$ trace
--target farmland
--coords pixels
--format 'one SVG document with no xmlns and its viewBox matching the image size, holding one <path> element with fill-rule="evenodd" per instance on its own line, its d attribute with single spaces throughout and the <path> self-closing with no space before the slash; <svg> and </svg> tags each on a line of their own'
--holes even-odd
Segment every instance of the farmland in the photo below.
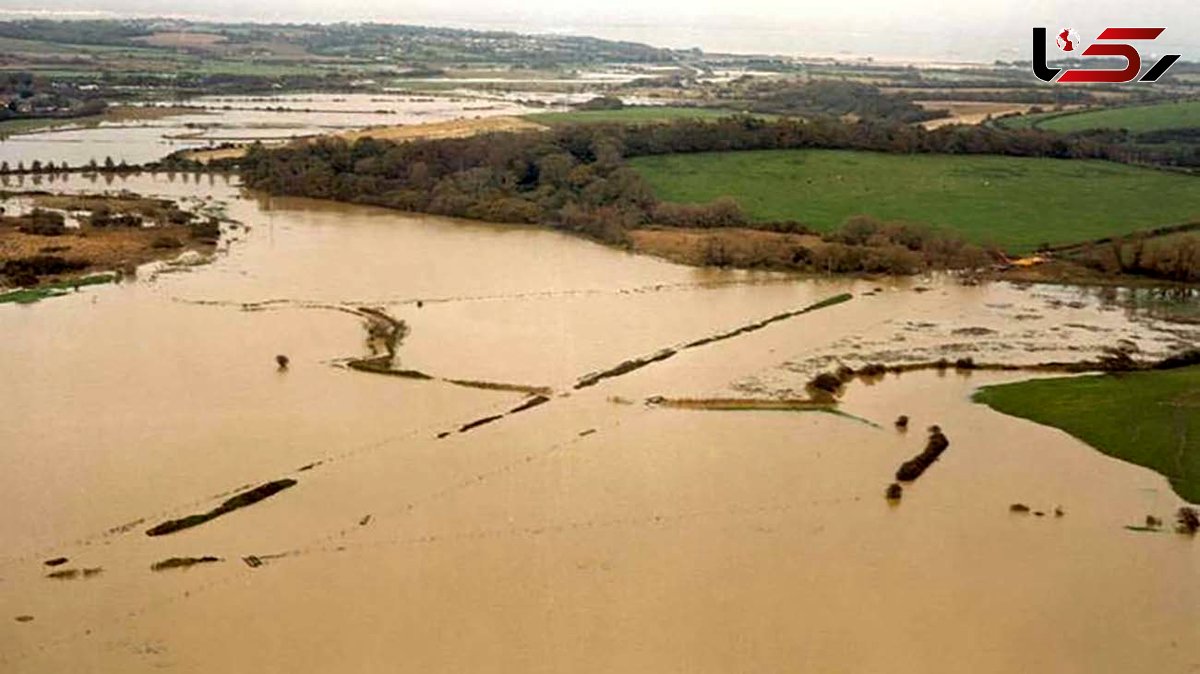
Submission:
<svg viewBox="0 0 1200 674">
<path fill-rule="evenodd" d="M 1200 219 L 1200 190 L 1194 177 L 1099 161 L 984 156 L 900 155 L 838 150 L 783 150 L 754 152 L 687 154 L 638 158 L 632 161 L 664 202 L 705 203 L 726 195 L 735 198 L 754 221 L 797 220 L 819 231 L 829 231 L 852 215 L 865 214 L 882 219 L 924 223 L 956 231 L 973 243 L 997 245 L 1014 252 L 1027 252 L 1043 244 L 1064 244 Z"/>
<path fill-rule="evenodd" d="M 1200 100 L 1165 102 L 1152 105 L 1118 107 L 1062 112 L 1051 112 L 1011 117 L 1003 120 L 1002 125 L 1011 128 L 1036 128 L 1067 133 L 1096 129 L 1125 129 L 1134 133 L 1200 127 Z"/>
</svg>

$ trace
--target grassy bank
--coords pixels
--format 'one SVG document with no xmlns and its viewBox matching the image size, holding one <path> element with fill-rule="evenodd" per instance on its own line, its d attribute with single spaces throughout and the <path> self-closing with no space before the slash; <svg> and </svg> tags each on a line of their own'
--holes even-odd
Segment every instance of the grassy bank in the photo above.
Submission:
<svg viewBox="0 0 1200 674">
<path fill-rule="evenodd" d="M 82 287 L 112 283 L 117 280 L 116 274 L 102 273 L 87 276 L 72 280 L 46 284 L 33 288 L 21 289 L 9 291 L 0 291 L 0 304 L 12 303 L 21 304 L 31 304 L 52 297 L 57 297 L 65 295 Z"/>
<path fill-rule="evenodd" d="M 829 231 L 852 215 L 867 214 L 882 219 L 927 223 L 953 230 L 974 243 L 996 245 L 1015 252 L 1029 251 L 1041 244 L 1063 244 L 1200 219 L 1200 181 L 1193 177 L 1100 161 L 961 155 L 905 155 L 835 150 L 773 150 L 753 152 L 680 154 L 637 158 L 630 163 L 650 182 L 660 200 L 700 204 L 726 195 L 734 197 L 755 221 L 798 220 L 818 230 Z"/>
<path fill-rule="evenodd" d="M 1061 429 L 1109 455 L 1153 470 L 1167 477 L 1176 493 L 1191 503 L 1200 503 L 1200 366 L 1173 370 L 1141 372 L 1128 374 L 1046 379 L 987 387 L 977 393 L 974 399 L 999 411 Z"/>
</svg>

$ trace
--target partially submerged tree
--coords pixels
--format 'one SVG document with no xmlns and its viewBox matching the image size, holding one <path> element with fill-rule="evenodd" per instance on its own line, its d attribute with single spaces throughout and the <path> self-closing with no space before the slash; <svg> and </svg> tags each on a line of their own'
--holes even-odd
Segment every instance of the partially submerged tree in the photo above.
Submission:
<svg viewBox="0 0 1200 674">
<path fill-rule="evenodd" d="M 1183 506 L 1177 512 L 1177 531 L 1190 535 L 1195 535 L 1200 529 L 1200 513 L 1195 508 L 1188 506 Z"/>
</svg>

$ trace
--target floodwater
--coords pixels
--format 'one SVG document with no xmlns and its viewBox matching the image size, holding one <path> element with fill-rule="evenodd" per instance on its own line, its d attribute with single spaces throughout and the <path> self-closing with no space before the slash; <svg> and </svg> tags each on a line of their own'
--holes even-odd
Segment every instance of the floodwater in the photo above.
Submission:
<svg viewBox="0 0 1200 674">
<path fill-rule="evenodd" d="M 526 113 L 533 111 L 514 102 L 476 99 L 464 96 L 373 94 L 313 94 L 285 94 L 275 97 L 227 96 L 202 97 L 179 102 L 197 109 L 186 114 L 149 121 L 137 121 L 117 124 L 107 123 L 87 128 L 65 128 L 37 133 L 16 135 L 0 140 L 0 159 L 15 168 L 20 162 L 29 167 L 33 160 L 83 166 L 93 159 L 102 164 L 107 157 L 135 165 L 157 160 L 177 150 L 201 148 L 228 142 L 270 141 L 384 125 L 413 124 Z"/>
<path fill-rule="evenodd" d="M 1182 502 L 1159 475 L 1102 455 L 1059 431 L 1001 415 L 968 400 L 975 387 L 1027 374 L 917 372 L 848 386 L 840 414 L 671 410 L 643 404 L 648 397 L 794 396 L 813 373 L 833 363 L 971 356 L 978 361 L 1029 362 L 1082 359 L 1123 338 L 1151 358 L 1196 341 L 1197 329 L 1119 308 L 1099 291 L 1001 284 L 966 287 L 944 278 L 885 281 L 795 279 L 773 274 L 690 269 L 544 230 L 486 225 L 305 200 L 243 197 L 230 182 L 149 176 L 92 184 L 75 175 L 55 188 L 212 196 L 245 225 L 212 264 L 180 274 L 145 269 L 140 279 L 27 306 L 0 305 L 0 410 L 0 671 L 9 672 L 261 671 L 799 672 L 1188 672 L 1200 670 L 1200 546 L 1185 536 L 1127 531 L 1150 513 L 1167 519 Z M 341 363 L 368 353 L 358 306 L 377 307 L 410 324 L 395 365 L 437 377 L 426 381 L 351 371 Z M 854 299 L 679 354 L 578 390 L 580 376 L 800 308 L 844 291 Z M 213 509 L 234 490 L 284 477 L 299 483 L 267 500 L 180 533 L 148 538 L 144 530 L 162 521 Z M 929 424 L 940 424 L 952 443 L 943 458 L 890 506 L 882 496 L 898 464 L 920 451 Z M 522 394 L 454 385 L 452 379 L 551 387 L 548 403 L 463 431 L 472 422 L 512 410 L 527 400 Z M 152 563 L 183 556 L 220 558 L 191 568 L 154 572 Z M 72 579 L 46 578 L 54 569 L 103 569 Z M 1018 500 L 1048 516 L 1010 514 Z M 891 428 L 899 413 L 914 420 L 907 434 Z M 291 368 L 277 372 L 274 355 L 288 354 Z"/>
</svg>

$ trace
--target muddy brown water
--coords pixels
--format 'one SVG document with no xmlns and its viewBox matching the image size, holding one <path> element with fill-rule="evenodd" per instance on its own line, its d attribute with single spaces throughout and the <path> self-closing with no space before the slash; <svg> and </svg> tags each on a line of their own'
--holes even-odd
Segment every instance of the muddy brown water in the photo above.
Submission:
<svg viewBox="0 0 1200 674">
<path fill-rule="evenodd" d="M 484 225 L 313 201 L 244 197 L 226 180 L 119 179 L 110 189 L 225 200 L 231 216 L 249 225 L 211 265 L 173 274 L 145 267 L 140 279 L 27 306 L 0 305 L 0 541 L 0 672 L 435 671 L 1188 672 L 1200 667 L 1200 541 L 1124 530 L 1152 513 L 1167 519 L 1181 503 L 1159 475 L 1102 455 L 1059 431 L 998 414 L 968 400 L 974 388 L 1026 374 L 917 372 L 849 386 L 838 415 L 816 412 L 719 412 L 645 406 L 646 398 L 795 397 L 810 376 L 840 358 L 849 363 L 964 356 L 1001 363 L 1084 358 L 1120 338 L 1152 357 L 1196 340 L 1195 328 L 1120 309 L 1093 290 L 998 284 L 965 288 L 945 278 L 876 282 L 692 269 L 621 252 L 545 230 Z M 412 327 L 396 363 L 440 378 L 425 382 L 351 371 L 338 364 L 367 353 L 362 319 L 345 309 L 379 307 Z M 580 391 L 571 387 L 580 376 L 799 308 L 845 291 L 855 299 L 671 357 Z M 143 532 L 159 522 L 213 509 L 236 490 L 283 478 L 299 480 L 293 488 L 194 528 L 152 539 Z M 925 425 L 943 427 L 951 448 L 893 507 L 882 496 L 898 464 L 922 449 Z M 459 434 L 456 428 L 521 406 L 522 394 L 454 386 L 443 378 L 552 387 L 551 401 Z M 222 560 L 165 573 L 150 568 L 172 557 L 211 557 Z M 75 579 L 47 580 L 43 561 L 62 556 Z M 57 188 L 94 191 L 107 186 L 72 177 Z M 900 413 L 913 419 L 907 434 L 890 426 Z M 1014 501 L 1048 514 L 1010 514 Z M 288 371 L 277 370 L 275 355 L 289 355 Z"/>
</svg>

